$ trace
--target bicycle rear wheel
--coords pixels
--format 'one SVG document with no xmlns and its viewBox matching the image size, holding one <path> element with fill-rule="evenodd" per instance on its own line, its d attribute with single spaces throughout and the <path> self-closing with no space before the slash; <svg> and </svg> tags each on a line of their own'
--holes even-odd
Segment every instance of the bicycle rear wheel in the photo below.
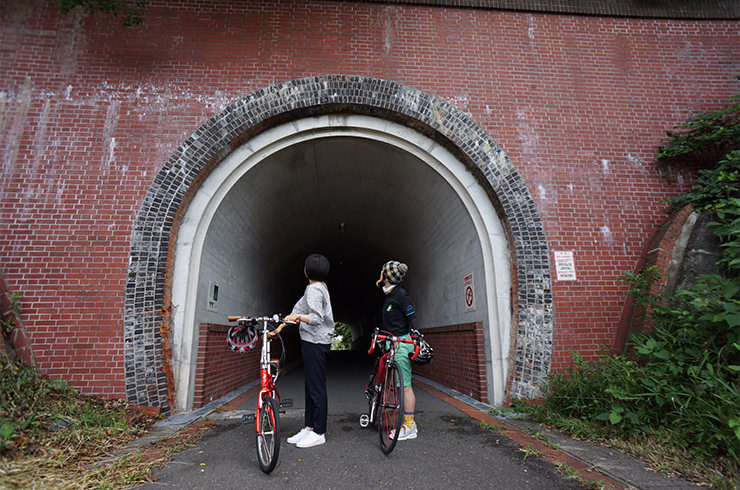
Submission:
<svg viewBox="0 0 740 490">
<path fill-rule="evenodd" d="M 403 422 L 403 378 L 399 367 L 394 361 L 390 361 L 386 369 L 385 377 L 381 391 L 380 396 L 378 419 L 378 429 L 381 449 L 385 454 L 389 454 L 394 448 L 397 442 L 399 434 L 399 430 Z"/>
<path fill-rule="evenodd" d="M 278 461 L 280 446 L 280 442 L 278 402 L 272 397 L 264 398 L 257 425 L 256 441 L 258 460 L 261 470 L 266 473 L 270 473 L 275 467 Z"/>
</svg>

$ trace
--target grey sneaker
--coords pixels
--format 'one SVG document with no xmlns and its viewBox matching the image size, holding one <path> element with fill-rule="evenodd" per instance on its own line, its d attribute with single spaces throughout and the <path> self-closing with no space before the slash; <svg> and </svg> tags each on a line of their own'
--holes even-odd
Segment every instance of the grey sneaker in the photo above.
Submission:
<svg viewBox="0 0 740 490">
<path fill-rule="evenodd" d="M 399 434 L 398 439 L 399 441 L 416 438 L 418 434 L 417 427 L 415 421 L 409 429 L 404 423 L 399 430 Z M 393 437 L 394 433 L 391 433 L 391 437 Z"/>
</svg>

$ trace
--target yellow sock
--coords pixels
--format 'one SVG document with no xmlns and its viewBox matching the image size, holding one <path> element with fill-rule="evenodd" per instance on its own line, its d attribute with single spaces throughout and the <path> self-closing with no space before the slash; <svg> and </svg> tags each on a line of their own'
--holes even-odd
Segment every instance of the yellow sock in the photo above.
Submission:
<svg viewBox="0 0 740 490">
<path fill-rule="evenodd" d="M 414 424 L 414 413 L 404 413 L 404 425 L 407 427 L 411 428 Z"/>
</svg>

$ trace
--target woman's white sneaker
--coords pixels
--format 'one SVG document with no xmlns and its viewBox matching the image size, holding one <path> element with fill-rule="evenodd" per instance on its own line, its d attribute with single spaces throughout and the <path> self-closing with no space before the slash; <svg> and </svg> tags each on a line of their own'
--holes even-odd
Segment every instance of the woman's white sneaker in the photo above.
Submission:
<svg viewBox="0 0 740 490">
<path fill-rule="evenodd" d="M 325 435 L 323 434 L 319 435 L 313 431 L 309 431 L 296 445 L 296 447 L 301 448 L 307 448 L 317 446 L 325 443 Z"/>
<path fill-rule="evenodd" d="M 303 427 L 299 432 L 292 436 L 288 438 L 287 437 L 287 442 L 291 444 L 296 444 L 302 440 L 308 433 L 313 433 L 312 429 L 310 429 L 306 427 Z"/>
</svg>

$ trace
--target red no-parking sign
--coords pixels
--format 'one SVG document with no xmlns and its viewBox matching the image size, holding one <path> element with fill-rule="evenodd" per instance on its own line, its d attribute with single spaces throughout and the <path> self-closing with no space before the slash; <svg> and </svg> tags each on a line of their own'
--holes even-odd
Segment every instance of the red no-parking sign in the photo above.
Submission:
<svg viewBox="0 0 740 490">
<path fill-rule="evenodd" d="M 470 311 L 475 309 L 474 283 L 473 278 L 473 274 L 469 272 L 464 278 L 464 298 L 466 310 Z"/>
</svg>

